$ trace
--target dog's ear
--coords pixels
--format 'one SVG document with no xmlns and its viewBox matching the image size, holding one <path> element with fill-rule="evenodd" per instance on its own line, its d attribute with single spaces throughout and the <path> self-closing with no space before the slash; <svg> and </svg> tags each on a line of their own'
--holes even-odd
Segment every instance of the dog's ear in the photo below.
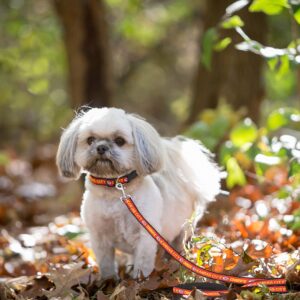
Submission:
<svg viewBox="0 0 300 300">
<path fill-rule="evenodd" d="M 145 175 L 153 173 L 159 171 L 163 167 L 164 157 L 164 153 L 161 138 L 156 130 L 147 122 L 143 119 L 136 115 L 130 114 L 132 115 L 128 115 L 132 127 L 132 131 L 134 140 L 138 166 L 137 171 L 139 175 Z"/>
<path fill-rule="evenodd" d="M 78 135 L 78 130 L 81 124 L 81 116 L 76 117 L 64 131 L 61 137 L 57 153 L 56 160 L 57 165 L 60 173 L 63 177 L 74 179 L 78 179 L 80 172 L 80 167 L 76 164 L 75 159 L 75 154 L 77 145 Z"/>
</svg>

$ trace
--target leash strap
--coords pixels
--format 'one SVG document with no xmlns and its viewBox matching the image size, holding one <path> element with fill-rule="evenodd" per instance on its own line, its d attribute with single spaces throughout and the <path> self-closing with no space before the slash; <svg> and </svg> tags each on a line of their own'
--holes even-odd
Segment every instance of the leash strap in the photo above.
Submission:
<svg viewBox="0 0 300 300">
<path fill-rule="evenodd" d="M 265 285 L 269 287 L 270 291 L 275 292 L 283 293 L 287 292 L 286 280 L 282 278 L 278 279 L 266 278 L 268 279 L 261 279 L 244 277 L 240 277 L 228 275 L 220 274 L 210 271 L 204 269 L 196 265 L 192 262 L 188 260 L 178 253 L 155 229 L 143 216 L 139 211 L 135 204 L 130 196 L 126 195 L 124 191 L 122 185 L 116 186 L 117 188 L 123 190 L 123 195 L 122 200 L 132 214 L 137 220 L 160 245 L 177 261 L 186 268 L 198 275 L 215 280 L 224 282 L 237 284 L 244 288 L 254 287 L 260 285 Z M 228 293 L 228 289 L 218 290 L 214 290 L 212 291 L 203 289 L 201 289 L 205 295 L 210 296 L 220 296 Z M 189 289 L 185 288 L 181 285 L 173 288 L 173 292 L 179 294 L 185 295 L 189 295 L 192 291 Z"/>
</svg>

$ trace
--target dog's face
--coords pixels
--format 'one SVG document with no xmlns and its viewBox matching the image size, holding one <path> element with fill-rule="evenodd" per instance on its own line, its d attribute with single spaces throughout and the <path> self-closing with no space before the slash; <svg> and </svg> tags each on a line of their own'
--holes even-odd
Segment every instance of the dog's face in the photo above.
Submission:
<svg viewBox="0 0 300 300">
<path fill-rule="evenodd" d="M 155 129 L 147 122 L 133 115 L 127 114 L 122 109 L 108 108 L 94 109 L 82 114 L 75 118 L 63 134 L 60 143 L 57 156 L 57 163 L 62 175 L 71 178 L 77 178 L 81 171 L 87 171 L 96 176 L 103 177 L 115 177 L 123 175 L 131 171 L 136 170 L 139 175 L 146 175 L 157 171 L 162 167 L 163 157 L 163 153 L 161 145 L 161 140 Z"/>
<path fill-rule="evenodd" d="M 131 126 L 125 115 L 116 111 L 105 110 L 92 110 L 88 112 L 82 121 L 78 131 L 77 146 L 75 153 L 75 162 L 82 168 L 95 175 L 107 176 L 123 174 L 131 170 L 135 163 L 134 160 L 134 143 Z"/>
</svg>

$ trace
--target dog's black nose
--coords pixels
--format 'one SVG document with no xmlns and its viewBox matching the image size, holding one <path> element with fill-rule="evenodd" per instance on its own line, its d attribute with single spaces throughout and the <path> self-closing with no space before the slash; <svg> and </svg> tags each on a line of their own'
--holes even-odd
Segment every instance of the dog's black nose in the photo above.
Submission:
<svg viewBox="0 0 300 300">
<path fill-rule="evenodd" d="M 103 154 L 108 150 L 109 150 L 108 146 L 104 145 L 99 145 L 97 148 L 97 150 L 98 154 L 102 155 Z"/>
</svg>

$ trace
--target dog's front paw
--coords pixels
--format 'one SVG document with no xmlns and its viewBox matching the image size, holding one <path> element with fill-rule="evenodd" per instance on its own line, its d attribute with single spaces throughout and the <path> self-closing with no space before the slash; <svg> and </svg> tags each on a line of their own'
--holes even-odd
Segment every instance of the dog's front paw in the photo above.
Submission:
<svg viewBox="0 0 300 300">
<path fill-rule="evenodd" d="M 144 277 L 149 277 L 153 270 L 153 266 L 145 265 L 135 265 L 133 271 L 133 278 L 138 279 Z"/>
<path fill-rule="evenodd" d="M 117 268 L 116 266 L 112 267 L 108 267 L 103 263 L 104 264 L 100 265 L 100 272 L 99 277 L 103 280 L 111 279 L 116 281 L 119 280 L 119 276 L 117 272 Z"/>
<path fill-rule="evenodd" d="M 118 282 L 120 279 L 119 275 L 115 273 L 113 274 L 99 274 L 99 278 L 101 281 L 112 280 Z"/>
</svg>

